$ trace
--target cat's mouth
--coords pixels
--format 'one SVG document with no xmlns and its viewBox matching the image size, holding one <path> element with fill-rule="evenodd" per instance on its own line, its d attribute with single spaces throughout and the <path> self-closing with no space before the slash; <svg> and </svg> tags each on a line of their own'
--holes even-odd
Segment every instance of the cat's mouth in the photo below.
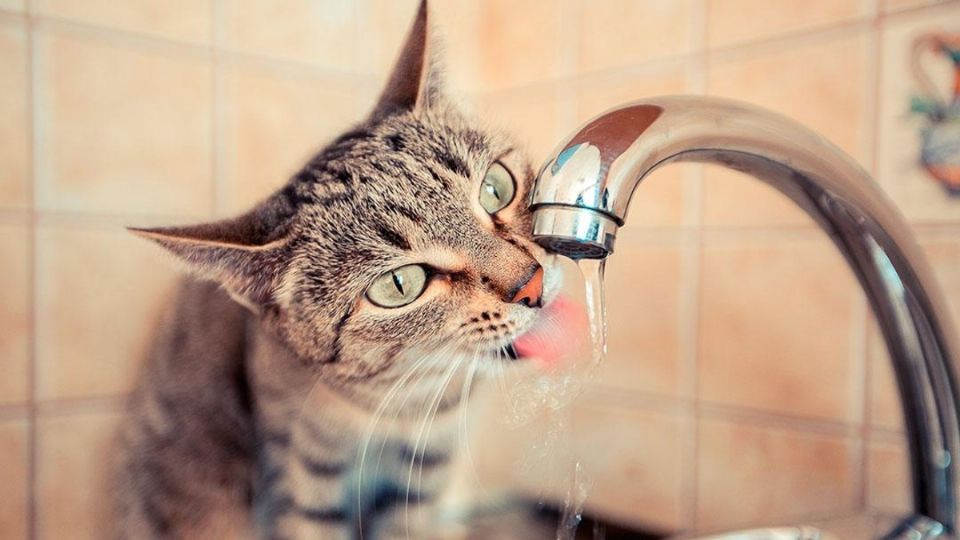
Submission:
<svg viewBox="0 0 960 540">
<path fill-rule="evenodd" d="M 530 326 L 506 344 L 494 348 L 493 353 L 499 357 L 504 357 L 512 361 L 534 359 L 547 366 L 557 365 L 563 358 L 569 358 L 582 348 L 583 341 L 589 334 L 586 314 L 580 305 L 562 296 L 558 297 L 544 308 L 539 318 Z"/>
<path fill-rule="evenodd" d="M 513 341 L 502 348 L 503 353 L 508 359 L 513 360 L 518 360 L 523 358 L 517 351 L 513 343 Z"/>
</svg>

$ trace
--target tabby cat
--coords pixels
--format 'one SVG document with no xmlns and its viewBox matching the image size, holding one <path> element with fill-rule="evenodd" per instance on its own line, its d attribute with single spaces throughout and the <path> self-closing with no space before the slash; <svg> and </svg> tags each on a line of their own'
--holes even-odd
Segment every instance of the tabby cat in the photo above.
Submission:
<svg viewBox="0 0 960 540">
<path fill-rule="evenodd" d="M 557 291 L 555 274 L 543 250 L 530 239 L 531 217 L 526 203 L 533 176 L 530 165 L 507 137 L 471 124 L 443 94 L 428 52 L 427 11 L 424 1 L 381 98 L 368 119 L 321 150 L 287 184 L 246 214 L 224 221 L 185 227 L 131 229 L 173 253 L 200 279 L 185 279 L 174 303 L 164 317 L 122 431 L 116 485 L 118 536 L 125 538 L 357 538 L 363 538 L 424 537 L 434 534 L 435 508 L 457 440 L 457 406 L 474 381 L 518 358 L 513 342 L 536 322 Z"/>
</svg>

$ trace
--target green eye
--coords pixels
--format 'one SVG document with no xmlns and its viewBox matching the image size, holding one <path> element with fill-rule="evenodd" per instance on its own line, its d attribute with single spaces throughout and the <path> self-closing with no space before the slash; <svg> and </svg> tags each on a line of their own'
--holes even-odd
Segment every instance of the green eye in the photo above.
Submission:
<svg viewBox="0 0 960 540">
<path fill-rule="evenodd" d="M 489 214 L 493 214 L 506 207 L 513 200 L 516 189 L 515 181 L 509 171 L 499 162 L 495 162 L 487 171 L 480 188 L 479 199 L 480 204 Z"/>
<path fill-rule="evenodd" d="M 418 298 L 425 289 L 427 276 L 423 265 L 411 264 L 394 269 L 383 274 L 377 278 L 367 291 L 367 298 L 375 305 L 386 308 L 396 308 L 409 304 Z"/>
</svg>

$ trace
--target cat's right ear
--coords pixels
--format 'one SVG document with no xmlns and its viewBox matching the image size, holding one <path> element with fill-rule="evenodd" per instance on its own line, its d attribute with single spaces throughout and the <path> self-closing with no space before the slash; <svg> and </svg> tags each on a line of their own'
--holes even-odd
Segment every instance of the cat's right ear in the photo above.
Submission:
<svg viewBox="0 0 960 540">
<path fill-rule="evenodd" d="M 416 16 L 386 85 L 371 116 L 375 120 L 397 113 L 413 111 L 428 106 L 430 101 L 439 97 L 439 74 L 432 68 L 431 41 L 429 34 L 429 13 L 427 0 L 421 0 Z"/>
<path fill-rule="evenodd" d="M 157 243 L 185 263 L 189 270 L 200 277 L 218 282 L 238 301 L 255 310 L 264 305 L 275 303 L 283 272 L 290 258 L 289 236 L 264 231 L 263 209 L 257 209 L 236 218 L 192 226 L 149 228 L 128 228 L 132 233 Z"/>
</svg>

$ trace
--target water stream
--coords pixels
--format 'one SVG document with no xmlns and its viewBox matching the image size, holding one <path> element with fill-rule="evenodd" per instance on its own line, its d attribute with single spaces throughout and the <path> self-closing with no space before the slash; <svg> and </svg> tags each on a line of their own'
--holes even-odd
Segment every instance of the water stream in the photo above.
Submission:
<svg viewBox="0 0 960 540">
<path fill-rule="evenodd" d="M 588 379 L 603 362 L 607 352 L 607 335 L 606 308 L 603 281 L 606 260 L 583 259 L 576 262 L 584 282 L 585 305 L 588 316 L 591 346 L 589 361 L 580 368 L 578 376 Z M 589 489 L 590 481 L 579 459 L 573 456 L 562 516 L 556 534 L 557 540 L 573 540 L 582 518 L 582 511 Z M 567 416 L 566 427 L 569 442 L 568 447 L 573 449 L 576 439 L 575 424 L 570 417 L 572 409 L 569 405 L 564 409 Z M 602 538 L 604 532 L 596 529 L 592 533 L 595 539 Z"/>
</svg>

